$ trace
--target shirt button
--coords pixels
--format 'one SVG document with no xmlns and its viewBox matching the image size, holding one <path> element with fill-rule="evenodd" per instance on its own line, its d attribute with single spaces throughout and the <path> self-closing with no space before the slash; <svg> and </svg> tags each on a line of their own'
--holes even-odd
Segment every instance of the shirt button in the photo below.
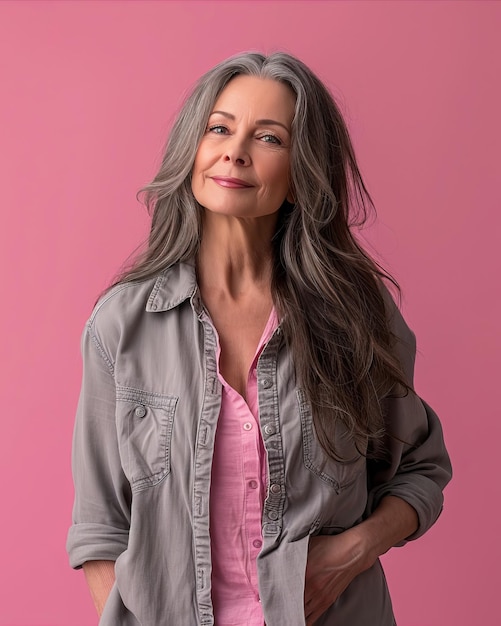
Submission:
<svg viewBox="0 0 501 626">
<path fill-rule="evenodd" d="M 252 424 L 249 422 L 247 422 L 243 424 L 243 429 L 247 431 L 250 431 L 252 428 Z"/>
<path fill-rule="evenodd" d="M 281 492 L 281 488 L 279 484 L 272 484 L 270 487 L 270 491 L 274 494 L 278 494 Z"/>
<path fill-rule="evenodd" d="M 266 435 L 271 435 L 275 433 L 275 429 L 272 425 L 268 424 L 264 427 L 264 431 Z"/>
<path fill-rule="evenodd" d="M 279 517 L 277 512 L 275 511 L 270 511 L 268 514 L 268 518 L 272 520 L 277 520 L 278 518 Z"/>
<path fill-rule="evenodd" d="M 273 386 L 273 382 L 272 379 L 268 378 L 263 378 L 261 382 L 263 388 L 268 389 L 272 387 Z"/>
<path fill-rule="evenodd" d="M 261 548 L 262 546 L 262 541 L 257 539 L 253 541 L 252 544 L 255 548 Z"/>
<path fill-rule="evenodd" d="M 136 407 L 134 412 L 136 417 L 141 418 L 143 418 L 146 414 L 146 409 L 144 406 L 140 405 Z"/>
<path fill-rule="evenodd" d="M 251 480 L 249 483 L 250 488 L 255 489 L 257 489 L 258 485 L 258 482 L 255 480 Z"/>
</svg>

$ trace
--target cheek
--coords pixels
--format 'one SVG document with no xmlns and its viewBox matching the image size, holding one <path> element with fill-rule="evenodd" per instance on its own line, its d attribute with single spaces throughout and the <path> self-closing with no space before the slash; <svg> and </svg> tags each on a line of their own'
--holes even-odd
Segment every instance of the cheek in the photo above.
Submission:
<svg viewBox="0 0 501 626">
<path fill-rule="evenodd" d="M 191 189 L 195 199 L 199 200 L 198 196 L 202 189 L 203 184 L 203 180 L 200 173 L 200 169 L 197 166 L 196 161 L 192 169 L 191 184 Z"/>
<path fill-rule="evenodd" d="M 195 178 L 200 175 L 201 167 L 201 156 L 199 152 L 199 150 L 196 154 L 192 169 L 192 174 L 193 178 Z"/>
<path fill-rule="evenodd" d="M 191 186 L 194 193 L 202 188 L 204 181 L 203 173 L 205 168 L 204 165 L 204 151 L 199 148 L 196 154 L 192 169 L 192 177 Z"/>
<path fill-rule="evenodd" d="M 288 160 L 285 162 L 277 163 L 273 169 L 268 170 L 269 174 L 269 180 L 271 185 L 276 191 L 282 195 L 283 192 L 288 190 L 289 186 L 289 164 Z"/>
<path fill-rule="evenodd" d="M 194 176 L 200 176 L 204 170 L 207 168 L 210 157 L 210 151 L 206 145 L 203 139 L 200 144 L 195 155 L 192 171 Z"/>
</svg>

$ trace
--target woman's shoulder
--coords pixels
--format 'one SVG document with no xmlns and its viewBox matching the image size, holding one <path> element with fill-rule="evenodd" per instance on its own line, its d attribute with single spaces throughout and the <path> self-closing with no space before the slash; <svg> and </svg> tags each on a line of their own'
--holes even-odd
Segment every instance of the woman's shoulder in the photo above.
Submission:
<svg viewBox="0 0 501 626">
<path fill-rule="evenodd" d="M 158 312 L 171 308 L 188 297 L 194 292 L 196 285 L 195 269 L 190 263 L 177 263 L 142 280 L 118 282 L 101 295 L 94 307 L 86 325 L 87 329 L 98 338 L 110 338 L 119 334 L 140 322 L 141 317 L 151 313 Z"/>
<path fill-rule="evenodd" d="M 415 340 L 414 332 L 410 329 L 401 312 L 400 299 L 400 293 L 396 287 L 393 291 L 382 279 L 378 278 L 378 285 L 381 296 L 383 300 L 389 328 L 392 333 L 401 340 L 413 344 Z"/>
<path fill-rule="evenodd" d="M 412 380 L 414 373 L 414 364 L 416 352 L 416 337 L 413 330 L 408 325 L 400 309 L 399 303 L 386 284 L 379 278 L 378 285 L 384 303 L 388 327 L 388 329 L 391 335 L 394 351 L 409 379 Z"/>
<path fill-rule="evenodd" d="M 154 288 L 156 283 L 160 280 L 164 272 L 160 272 L 157 274 L 144 280 L 136 281 L 126 281 L 116 283 L 101 294 L 95 305 L 87 323 L 91 326 L 99 325 L 104 320 L 108 318 L 117 319 L 130 313 L 135 307 L 145 306 L 150 294 Z"/>
</svg>

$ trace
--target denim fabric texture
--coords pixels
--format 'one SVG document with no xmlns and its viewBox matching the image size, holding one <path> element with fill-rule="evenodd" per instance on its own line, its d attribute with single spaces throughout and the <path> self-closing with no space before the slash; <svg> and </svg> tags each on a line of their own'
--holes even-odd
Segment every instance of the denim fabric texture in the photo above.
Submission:
<svg viewBox="0 0 501 626">
<path fill-rule="evenodd" d="M 221 400 L 221 385 L 216 372 L 216 333 L 200 298 L 193 264 L 181 262 L 147 281 L 118 285 L 99 300 L 82 335 L 83 379 L 75 426 L 73 452 L 75 503 L 67 544 L 71 566 L 78 569 L 86 560 L 116 560 L 116 581 L 101 617 L 99 626 L 207 626 L 214 624 L 211 600 L 211 564 L 209 506 L 212 453 Z M 438 419 L 433 410 L 414 393 L 387 400 L 388 429 L 396 436 L 391 443 L 389 462 L 376 470 L 360 454 L 340 426 L 338 443 L 353 461 L 347 464 L 326 460 L 316 438 L 310 408 L 303 392 L 296 385 L 290 354 L 279 326 L 260 354 L 257 370 L 260 426 L 268 461 L 268 489 L 262 516 L 263 546 L 257 560 L 260 596 L 267 626 L 304 626 L 304 579 L 309 537 L 314 534 L 337 534 L 363 520 L 386 494 L 401 497 L 414 507 L 419 517 L 419 529 L 409 540 L 421 536 L 435 521 L 442 510 L 442 490 L 452 474 Z M 394 626 L 394 617 L 384 574 L 379 562 L 358 577 L 318 621 L 318 626 Z M 397 349 L 408 378 L 412 381 L 416 340 L 388 294 L 388 310 L 392 328 L 399 339 Z"/>
</svg>

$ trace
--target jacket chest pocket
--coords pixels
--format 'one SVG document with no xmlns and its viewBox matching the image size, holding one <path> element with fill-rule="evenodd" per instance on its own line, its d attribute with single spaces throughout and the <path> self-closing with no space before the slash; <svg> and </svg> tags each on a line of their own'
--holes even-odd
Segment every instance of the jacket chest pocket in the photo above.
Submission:
<svg viewBox="0 0 501 626">
<path fill-rule="evenodd" d="M 170 473 L 170 458 L 173 423 L 178 398 L 174 396 L 153 393 L 127 387 L 118 386 L 116 398 L 116 412 L 120 454 L 124 471 L 134 492 L 157 484 Z"/>
<path fill-rule="evenodd" d="M 345 461 L 337 461 L 328 457 L 319 443 L 315 432 L 310 404 L 307 400 L 304 391 L 298 388 L 297 395 L 301 423 L 303 458 L 304 466 L 338 493 L 354 483 L 366 469 L 366 459 L 356 448 L 355 444 L 343 424 L 337 423 L 335 431 L 335 440 L 334 444 L 338 453 Z"/>
</svg>

